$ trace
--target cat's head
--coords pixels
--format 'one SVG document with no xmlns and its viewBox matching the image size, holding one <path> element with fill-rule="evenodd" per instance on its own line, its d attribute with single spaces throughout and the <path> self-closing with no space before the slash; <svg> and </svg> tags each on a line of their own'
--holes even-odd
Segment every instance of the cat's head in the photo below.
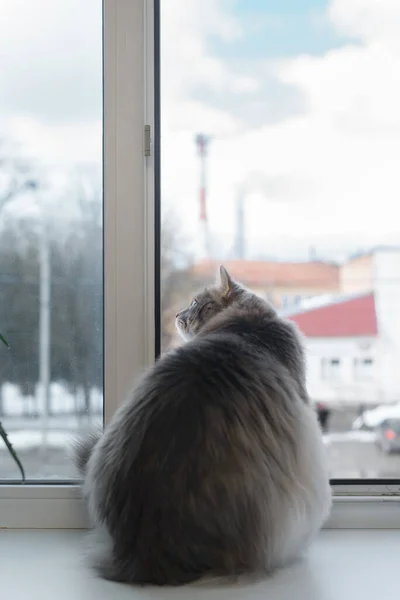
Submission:
<svg viewBox="0 0 400 600">
<path fill-rule="evenodd" d="M 244 292 L 244 288 L 232 279 L 225 268 L 221 266 L 219 272 L 219 277 L 216 284 L 206 288 L 195 296 L 189 306 L 176 315 L 176 326 L 181 337 L 186 340 L 191 339 L 197 335 L 205 325 L 211 319 L 236 302 L 241 294 Z"/>
</svg>

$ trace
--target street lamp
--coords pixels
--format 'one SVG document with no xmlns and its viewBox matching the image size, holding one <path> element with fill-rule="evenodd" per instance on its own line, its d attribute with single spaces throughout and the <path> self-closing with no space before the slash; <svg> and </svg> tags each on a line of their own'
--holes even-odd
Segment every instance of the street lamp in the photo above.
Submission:
<svg viewBox="0 0 400 600">
<path fill-rule="evenodd" d="M 36 202 L 39 213 L 39 323 L 39 386 L 43 409 L 43 428 L 45 437 L 48 424 L 48 418 L 51 412 L 50 383 L 51 372 L 50 368 L 51 362 L 50 356 L 51 332 L 51 278 L 49 234 L 46 216 L 44 214 L 43 206 L 41 202 Z M 26 188 L 37 192 L 40 190 L 40 183 L 35 180 L 31 180 L 27 183 Z"/>
</svg>

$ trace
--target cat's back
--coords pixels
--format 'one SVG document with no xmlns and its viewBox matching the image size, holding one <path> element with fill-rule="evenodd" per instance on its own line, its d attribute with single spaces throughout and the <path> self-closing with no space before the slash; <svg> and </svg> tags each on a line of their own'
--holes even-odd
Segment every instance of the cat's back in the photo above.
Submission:
<svg viewBox="0 0 400 600">
<path fill-rule="evenodd" d="M 149 381 L 153 387 L 158 386 L 157 392 L 153 397 L 164 404 L 168 401 L 175 405 L 185 402 L 194 403 L 199 400 L 202 406 L 209 404 L 216 404 L 231 388 L 239 390 L 241 386 L 248 386 L 250 377 L 261 360 L 254 348 L 234 332 L 222 332 L 216 331 L 195 339 L 183 345 L 164 355 L 156 364 L 153 371 L 149 375 Z"/>
<path fill-rule="evenodd" d="M 209 331 L 164 355 L 154 367 L 154 381 L 158 381 L 160 385 L 165 386 L 165 390 L 174 393 L 178 387 L 182 390 L 188 389 L 193 393 L 202 391 L 213 392 L 218 392 L 218 387 L 226 388 L 235 387 L 243 377 L 248 387 L 259 370 L 265 375 L 270 370 L 275 370 L 279 368 L 278 362 L 271 351 L 259 336 L 262 330 L 257 323 L 253 323 L 253 328 L 249 327 L 249 323 L 239 319 L 235 319 L 214 330 Z"/>
<path fill-rule="evenodd" d="M 268 419 L 278 400 L 284 405 L 297 399 L 299 386 L 296 381 L 296 375 L 285 362 L 296 361 L 296 347 L 290 336 L 295 336 L 290 327 L 286 332 L 286 324 L 280 330 L 280 323 L 269 322 L 264 319 L 235 315 L 221 326 L 203 333 L 191 341 L 167 353 L 157 362 L 149 373 L 141 390 L 138 408 L 147 419 L 151 414 L 164 430 L 169 427 L 176 432 L 179 427 L 190 429 L 190 422 L 195 430 L 196 424 L 211 419 L 217 413 L 230 421 L 247 417 L 252 413 Z"/>
</svg>

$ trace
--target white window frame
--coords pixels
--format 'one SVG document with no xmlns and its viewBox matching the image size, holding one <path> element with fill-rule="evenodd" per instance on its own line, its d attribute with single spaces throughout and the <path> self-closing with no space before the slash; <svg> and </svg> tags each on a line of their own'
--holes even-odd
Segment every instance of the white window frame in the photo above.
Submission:
<svg viewBox="0 0 400 600">
<path fill-rule="evenodd" d="M 104 75 L 104 329 L 105 333 L 104 364 L 105 423 L 109 422 L 118 405 L 125 399 L 139 373 L 154 360 L 155 335 L 154 312 L 154 152 L 147 158 L 144 154 L 144 124 L 149 125 L 154 133 L 154 23 L 153 0 L 103 0 Z M 78 485 L 27 485 L 0 485 L 0 528 L 79 528 L 85 526 L 86 520 Z"/>
<path fill-rule="evenodd" d="M 105 209 L 104 229 L 105 323 L 105 422 L 109 421 L 118 406 L 127 396 L 136 376 L 154 360 L 155 336 L 154 269 L 155 177 L 154 151 L 148 158 L 144 157 L 144 125 L 148 124 L 154 132 L 154 3 L 159 0 L 104 0 L 104 187 Z M 89 526 L 79 487 L 75 485 L 45 485 L 0 485 L 0 528 L 80 529 Z M 400 528 L 400 483 L 388 481 L 363 481 L 359 483 L 339 482 L 333 486 L 334 498 L 333 510 L 326 527 L 341 528 Z"/>
</svg>

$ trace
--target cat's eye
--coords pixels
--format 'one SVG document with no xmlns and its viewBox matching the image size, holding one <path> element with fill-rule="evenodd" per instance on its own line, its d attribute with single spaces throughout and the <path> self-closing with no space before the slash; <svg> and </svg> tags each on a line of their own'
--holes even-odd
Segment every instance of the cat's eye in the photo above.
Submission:
<svg viewBox="0 0 400 600">
<path fill-rule="evenodd" d="M 197 305 L 198 303 L 197 299 L 195 298 L 193 298 L 191 305 L 191 307 L 193 307 Z"/>
</svg>

